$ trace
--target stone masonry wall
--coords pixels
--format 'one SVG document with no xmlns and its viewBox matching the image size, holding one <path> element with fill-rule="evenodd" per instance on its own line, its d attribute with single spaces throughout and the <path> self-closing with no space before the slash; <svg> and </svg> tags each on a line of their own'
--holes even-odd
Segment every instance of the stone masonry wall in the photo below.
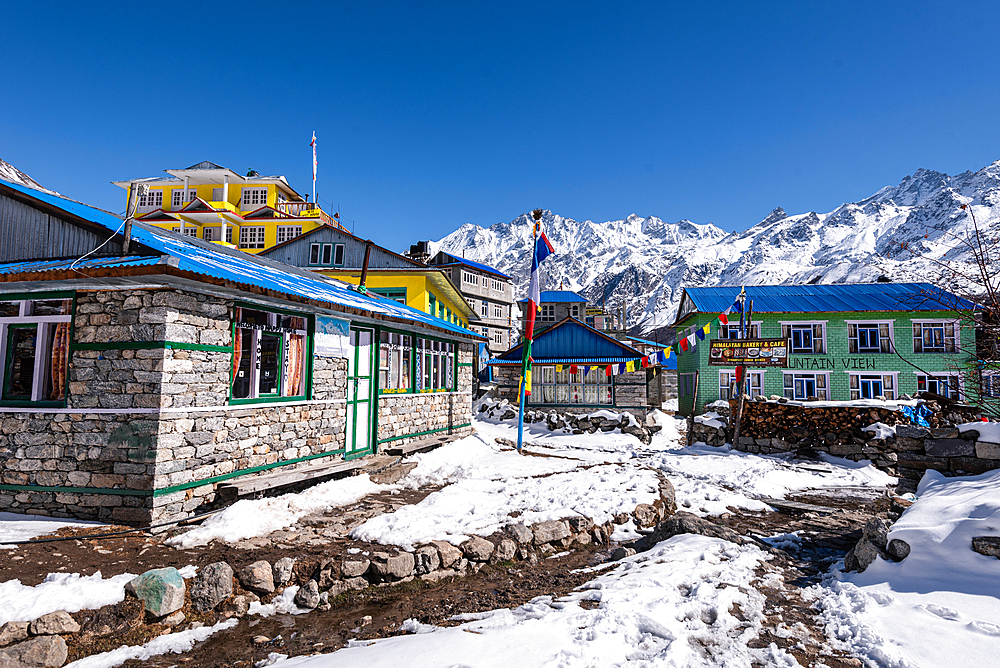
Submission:
<svg viewBox="0 0 1000 668">
<path fill-rule="evenodd" d="M 379 449 L 393 445 L 401 445 L 435 435 L 426 434 L 409 437 L 405 435 L 425 432 L 435 432 L 439 435 L 450 434 L 464 435 L 473 433 L 474 429 L 470 426 L 456 428 L 457 425 L 470 425 L 472 418 L 472 393 L 474 350 L 472 344 L 460 343 L 458 347 L 457 391 L 419 394 L 385 394 L 378 398 L 378 433 Z"/>
</svg>

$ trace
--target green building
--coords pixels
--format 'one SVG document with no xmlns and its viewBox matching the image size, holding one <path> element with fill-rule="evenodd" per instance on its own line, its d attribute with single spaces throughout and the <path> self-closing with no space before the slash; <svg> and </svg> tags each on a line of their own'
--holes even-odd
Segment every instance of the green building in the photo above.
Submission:
<svg viewBox="0 0 1000 668">
<path fill-rule="evenodd" d="M 852 400 L 882 397 L 890 399 L 925 391 L 976 401 L 980 382 L 974 361 L 975 333 L 971 318 L 974 304 L 927 283 L 879 283 L 863 284 L 746 286 L 747 303 L 753 302 L 749 338 L 785 339 L 788 343 L 787 368 L 747 368 L 747 393 L 753 396 L 782 396 L 795 400 Z M 710 333 L 677 359 L 679 411 L 683 415 L 704 413 L 706 404 L 729 398 L 735 391 L 735 367 L 709 366 L 709 340 L 739 337 L 739 312 L 730 312 L 728 325 L 720 324 L 719 315 L 734 305 L 741 287 L 684 288 L 674 328 L 679 339 L 710 323 Z"/>
</svg>

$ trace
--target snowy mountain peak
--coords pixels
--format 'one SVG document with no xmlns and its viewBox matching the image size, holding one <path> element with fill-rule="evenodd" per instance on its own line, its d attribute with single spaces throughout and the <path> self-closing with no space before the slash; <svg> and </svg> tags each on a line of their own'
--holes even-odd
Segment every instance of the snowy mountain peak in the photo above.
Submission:
<svg viewBox="0 0 1000 668">
<path fill-rule="evenodd" d="M 57 192 L 46 189 L 29 176 L 4 160 L 0 158 L 0 179 L 54 195 L 60 195 Z"/>
<path fill-rule="evenodd" d="M 588 220 L 580 222 L 544 210 L 541 225 L 557 250 L 542 266 L 543 289 L 566 287 L 610 308 L 626 307 L 629 325 L 645 333 L 672 323 L 682 287 L 745 284 L 869 282 L 884 275 L 896 280 L 934 280 L 940 270 L 933 258 L 963 258 L 954 241 L 971 226 L 971 215 L 960 205 L 971 204 L 978 223 L 995 237 L 1000 233 L 1000 159 L 979 170 L 953 176 L 923 168 L 859 202 L 846 203 L 828 213 L 809 212 L 790 215 L 779 206 L 746 231 L 729 234 L 711 224 L 698 224 L 686 219 L 670 224 L 655 216 L 643 217 L 633 213 L 622 219 L 598 223 Z M 498 223 L 486 228 L 465 224 L 433 246 L 494 266 L 514 278 L 517 299 L 526 292 L 529 267 L 532 217 L 526 212 L 509 223 Z M 902 247 L 903 242 L 924 255 L 918 258 Z"/>
</svg>

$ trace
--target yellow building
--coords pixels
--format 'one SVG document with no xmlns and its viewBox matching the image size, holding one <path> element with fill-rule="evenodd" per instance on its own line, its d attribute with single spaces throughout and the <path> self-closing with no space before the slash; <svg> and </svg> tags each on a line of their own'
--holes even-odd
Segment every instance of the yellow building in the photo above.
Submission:
<svg viewBox="0 0 1000 668">
<path fill-rule="evenodd" d="M 134 206 L 136 219 L 161 228 L 211 241 L 235 246 L 248 253 L 256 253 L 289 240 L 325 224 L 344 229 L 337 220 L 326 213 L 315 203 L 308 202 L 288 184 L 284 176 L 259 176 L 255 172 L 242 176 L 225 167 L 205 161 L 184 169 L 164 170 L 170 176 L 133 179 L 113 183 L 127 190 L 127 211 L 131 212 Z"/>
<path fill-rule="evenodd" d="M 479 317 L 447 276 L 442 270 L 430 268 L 369 268 L 366 278 L 366 288 L 369 293 L 375 293 L 428 313 L 462 327 L 470 327 L 470 321 L 478 321 Z M 325 269 L 316 271 L 323 275 L 356 285 L 360 285 L 361 269 Z"/>
</svg>

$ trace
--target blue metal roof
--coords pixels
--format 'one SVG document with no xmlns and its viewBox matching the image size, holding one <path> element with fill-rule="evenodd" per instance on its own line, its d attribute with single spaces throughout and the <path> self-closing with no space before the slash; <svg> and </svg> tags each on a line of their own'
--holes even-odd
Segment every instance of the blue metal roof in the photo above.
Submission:
<svg viewBox="0 0 1000 668">
<path fill-rule="evenodd" d="M 587 300 L 576 293 L 571 291 L 541 291 L 540 294 L 541 303 L 559 302 L 562 303 L 568 302 L 587 303 Z M 520 303 L 525 303 L 529 300 L 526 298 L 518 301 Z"/>
<path fill-rule="evenodd" d="M 456 261 L 448 264 L 460 264 L 491 273 L 504 278 L 510 279 L 511 277 L 488 265 L 470 260 L 447 253 L 444 253 Z"/>
<path fill-rule="evenodd" d="M 572 359 L 584 364 L 591 360 L 599 364 L 601 359 L 623 358 L 617 361 L 626 361 L 641 358 L 642 353 L 625 344 L 603 334 L 597 330 L 575 320 L 568 318 L 538 334 L 532 344 L 531 357 L 538 362 L 567 360 Z M 498 360 L 520 360 L 522 356 L 522 343 L 499 355 Z"/>
<path fill-rule="evenodd" d="M 20 262 L 4 264 L 0 264 L 0 274 L 35 273 L 53 270 L 67 269 L 71 266 L 79 270 L 99 268 L 137 266 L 154 265 L 162 262 L 163 258 L 159 256 L 141 257 L 133 256 L 117 257 L 88 258 L 74 264 L 73 260 L 45 260 Z"/>
<path fill-rule="evenodd" d="M 534 347 L 532 357 L 534 364 L 574 364 L 585 365 L 618 363 L 631 361 L 638 359 L 635 355 L 614 357 L 598 357 L 594 358 L 586 357 L 575 357 L 571 356 L 551 358 L 545 358 L 534 356 Z M 517 365 L 522 363 L 521 359 L 516 360 L 496 358 L 485 363 L 491 365 Z"/>
<path fill-rule="evenodd" d="M 872 283 L 868 284 L 826 284 L 745 286 L 747 297 L 753 300 L 754 313 L 801 313 L 879 311 L 936 311 L 973 309 L 975 304 L 928 283 Z M 685 288 L 685 295 L 690 298 L 697 312 L 721 313 L 732 305 L 742 289 L 738 286 Z M 681 305 L 682 313 L 689 308 L 682 297 Z"/>
<path fill-rule="evenodd" d="M 132 228 L 132 239 L 150 248 L 177 259 L 171 264 L 181 270 L 242 284 L 247 284 L 340 306 L 354 308 L 376 314 L 414 321 L 468 337 L 483 338 L 474 332 L 400 303 L 374 295 L 360 293 L 345 283 L 319 278 L 310 272 L 256 256 L 177 234 L 135 221 Z M 123 221 L 113 214 L 84 204 L 2 180 L 4 185 L 115 232 L 121 229 Z M 17 262 L 0 266 L 0 273 L 23 271 L 25 266 L 38 263 Z M 53 261 L 46 269 L 68 269 L 74 260 Z M 138 258 L 139 264 L 156 264 L 146 257 Z M 134 259 L 118 257 L 115 262 L 126 263 Z"/>
</svg>

